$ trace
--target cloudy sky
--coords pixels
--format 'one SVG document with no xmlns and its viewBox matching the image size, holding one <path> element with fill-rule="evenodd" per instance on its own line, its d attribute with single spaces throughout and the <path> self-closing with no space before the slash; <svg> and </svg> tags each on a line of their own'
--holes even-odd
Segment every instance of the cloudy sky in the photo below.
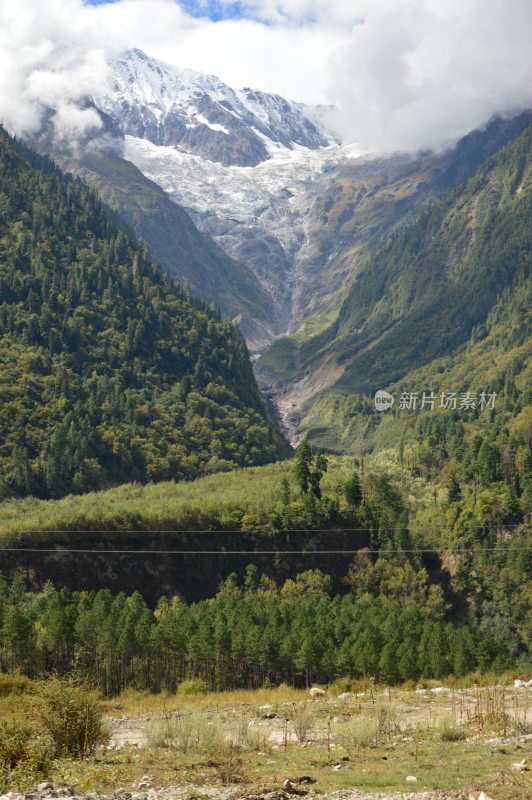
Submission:
<svg viewBox="0 0 532 800">
<path fill-rule="evenodd" d="M 78 110 L 77 103 L 84 95 L 103 92 L 109 80 L 106 60 L 131 46 L 177 65 L 214 73 L 233 86 L 253 86 L 305 102 L 334 104 L 338 110 L 337 125 L 344 138 L 377 149 L 392 150 L 444 145 L 487 120 L 494 113 L 513 113 L 532 104 L 532 3 L 528 0 L 280 0 L 113 0 L 0 0 L 0 118 L 10 130 L 20 134 L 37 129 L 44 106 L 57 108 L 57 124 L 65 136 L 96 123 L 94 112 Z"/>
</svg>

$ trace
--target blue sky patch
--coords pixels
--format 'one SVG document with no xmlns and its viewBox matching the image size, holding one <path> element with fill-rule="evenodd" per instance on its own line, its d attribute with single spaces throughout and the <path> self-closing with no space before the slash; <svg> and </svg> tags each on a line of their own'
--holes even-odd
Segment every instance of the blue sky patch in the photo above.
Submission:
<svg viewBox="0 0 532 800">
<path fill-rule="evenodd" d="M 218 0 L 208 0 L 208 2 L 198 2 L 198 0 L 176 0 L 177 4 L 188 14 L 195 17 L 207 17 L 214 21 L 218 21 L 226 19 L 232 19 L 253 18 L 242 2 L 223 3 Z M 107 4 L 118 0 L 85 0 L 90 5 Z"/>
</svg>

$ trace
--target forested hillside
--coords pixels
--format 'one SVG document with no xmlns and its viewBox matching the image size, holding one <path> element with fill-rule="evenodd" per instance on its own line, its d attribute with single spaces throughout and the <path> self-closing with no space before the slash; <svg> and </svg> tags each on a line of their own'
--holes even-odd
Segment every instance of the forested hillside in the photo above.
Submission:
<svg viewBox="0 0 532 800">
<path fill-rule="evenodd" d="M 491 158 L 466 185 L 453 190 L 445 199 L 423 214 L 415 224 L 401 232 L 375 256 L 356 282 L 341 311 L 334 346 L 338 360 L 347 366 L 339 384 L 349 389 L 370 390 L 402 377 L 407 371 L 455 349 L 468 339 L 474 326 L 482 323 L 504 289 L 530 273 L 532 245 L 530 221 L 532 214 L 532 125 L 516 139 Z"/>
<path fill-rule="evenodd" d="M 532 339 L 531 333 L 532 281 L 529 275 L 520 279 L 504 291 L 484 322 L 474 327 L 468 342 L 455 353 L 432 360 L 426 365 L 408 372 L 397 382 L 386 386 L 397 400 L 393 408 L 385 413 L 375 411 L 374 396 L 362 392 L 346 393 L 340 389 L 331 390 L 318 399 L 305 420 L 305 425 L 316 442 L 333 448 L 378 449 L 416 440 L 421 442 L 427 425 L 437 425 L 442 433 L 445 427 L 459 423 L 461 446 L 481 434 L 498 442 L 503 451 L 512 443 L 509 452 L 515 457 L 518 447 L 529 447 L 530 441 L 529 432 L 532 428 L 530 412 L 532 378 L 531 371 Z M 496 394 L 495 408 L 480 414 L 478 409 L 444 409 L 439 407 L 441 393 L 456 392 L 456 396 L 468 390 L 479 396 L 482 392 Z M 424 391 L 433 392 L 437 400 L 434 410 L 416 408 L 411 411 L 398 407 L 402 390 L 417 394 L 420 402 Z M 445 460 L 441 459 L 442 449 L 430 450 L 430 460 L 437 472 Z"/>
<path fill-rule="evenodd" d="M 489 326 L 488 317 L 506 291 L 514 294 L 514 305 L 527 296 L 532 247 L 530 223 L 532 212 L 531 150 L 532 126 L 526 128 L 477 170 L 471 179 L 455 187 L 426 210 L 414 223 L 398 232 L 369 259 L 355 281 L 335 323 L 318 336 L 298 347 L 292 342 L 289 355 L 298 373 L 293 375 L 294 392 L 287 391 L 287 400 L 293 399 L 296 415 L 304 418 L 301 427 L 318 444 L 337 451 L 361 444 L 347 437 L 345 422 L 362 428 L 366 420 L 355 411 L 361 395 L 394 385 L 403 389 L 419 388 L 410 374 L 442 357 L 468 360 L 464 349 L 470 337 L 483 338 Z M 432 382 L 422 388 L 465 391 L 470 388 L 468 368 L 463 371 L 460 385 L 448 380 L 440 365 L 430 372 Z M 525 349 L 530 335 L 530 319 L 527 308 L 522 308 L 518 334 Z M 489 372 L 484 376 L 488 384 L 493 376 Z M 315 388 L 330 387 L 318 395 Z M 507 323 L 499 317 L 499 328 Z"/>
<path fill-rule="evenodd" d="M 188 477 L 241 465 L 267 462 L 287 453 L 287 446 L 267 419 L 242 337 L 234 327 L 221 322 L 216 311 L 193 299 L 151 262 L 145 250 L 129 236 L 90 190 L 63 175 L 47 160 L 36 155 L 0 131 L 0 497 L 32 494 L 53 498 L 131 480 L 146 481 Z"/>
</svg>

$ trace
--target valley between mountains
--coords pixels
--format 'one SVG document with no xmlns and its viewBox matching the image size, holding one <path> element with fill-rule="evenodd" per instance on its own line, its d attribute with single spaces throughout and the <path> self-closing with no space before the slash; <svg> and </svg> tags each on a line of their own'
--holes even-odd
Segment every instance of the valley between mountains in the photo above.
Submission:
<svg viewBox="0 0 532 800">
<path fill-rule="evenodd" d="M 438 151 L 382 153 L 338 138 L 333 107 L 313 107 L 250 88 L 233 88 L 212 75 L 180 69 L 132 48 L 107 63 L 110 82 L 89 81 L 67 112 L 89 124 L 78 135 L 62 136 L 60 109 L 43 99 L 37 129 L 18 138 L 0 126 L 0 793 L 0 800 L 291 800 L 304 795 L 310 800 L 528 800 L 532 675 L 532 110 L 520 105 Z"/>
<path fill-rule="evenodd" d="M 340 452 L 361 447 L 358 435 L 349 432 L 345 412 L 331 414 L 331 407 L 348 404 L 348 398 L 384 387 L 437 357 L 450 355 L 466 344 L 475 326 L 484 322 L 493 302 L 486 298 L 480 310 L 464 305 L 459 334 L 442 317 L 436 343 L 425 348 L 421 328 L 415 333 L 417 346 L 397 369 L 363 372 L 370 382 L 354 377 L 350 362 L 378 361 L 392 339 L 432 296 L 440 295 L 451 271 L 459 277 L 458 261 L 470 258 L 469 248 L 476 236 L 478 197 L 467 209 L 457 196 L 487 160 L 530 126 L 530 113 L 492 120 L 483 131 L 472 132 L 447 152 L 381 156 L 335 140 L 329 109 L 304 107 L 267 93 L 232 89 L 214 77 L 172 67 L 133 49 L 112 64 L 115 91 L 93 100 L 105 120 L 104 131 L 73 153 L 55 153 L 60 164 L 94 186 L 145 241 L 151 253 L 173 276 L 188 282 L 195 293 L 218 305 L 226 318 L 237 320 L 246 339 L 261 390 L 276 406 L 279 423 L 293 443 L 306 436 L 327 449 Z M 403 252 L 412 248 L 418 216 L 438 203 L 450 213 L 449 198 L 452 193 L 463 222 L 460 249 L 450 242 L 445 269 L 438 254 L 425 245 L 425 268 L 434 274 L 421 294 L 414 287 L 407 263 L 396 282 L 411 299 L 398 304 L 380 289 L 381 277 L 393 270 L 379 253 L 397 232 L 405 228 Z M 518 207 L 526 208 L 530 190 L 529 172 L 523 172 Z M 511 285 L 516 274 L 497 270 L 496 293 Z M 346 320 L 360 297 L 363 309 L 354 328 Z M 370 281 L 375 290 L 369 304 L 364 298 Z M 388 252 L 395 264 L 400 253 Z M 381 320 L 373 325 L 374 311 Z"/>
</svg>

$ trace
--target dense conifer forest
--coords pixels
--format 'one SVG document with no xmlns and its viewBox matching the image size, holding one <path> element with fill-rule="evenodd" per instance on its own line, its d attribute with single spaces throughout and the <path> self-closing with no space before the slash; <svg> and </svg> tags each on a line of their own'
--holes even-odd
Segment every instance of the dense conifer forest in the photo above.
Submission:
<svg viewBox="0 0 532 800">
<path fill-rule="evenodd" d="M 240 465 L 261 464 L 286 454 L 288 446 L 267 419 L 242 336 L 236 328 L 221 321 L 216 311 L 191 297 L 153 265 L 144 249 L 123 229 L 91 191 L 77 181 L 66 179 L 51 162 L 36 155 L 0 130 L 0 476 L 0 497 L 21 496 L 60 497 L 70 492 L 78 493 L 135 479 L 142 482 L 195 476 Z"/>
<path fill-rule="evenodd" d="M 105 694 L 113 694 L 131 685 L 140 689 L 173 689 L 184 679 L 201 678 L 210 689 L 251 688 L 284 682 L 301 686 L 316 681 L 329 682 L 340 676 L 374 676 L 389 685 L 422 677 L 441 679 L 452 673 L 459 677 L 476 670 L 483 672 L 527 667 L 523 638 L 526 627 L 517 608 L 512 628 L 504 627 L 504 617 L 510 610 L 504 601 L 496 612 L 476 609 L 468 624 L 451 615 L 440 586 L 428 583 L 427 571 L 404 559 L 401 564 L 383 557 L 373 564 L 367 551 L 360 551 L 346 577 L 349 593 L 331 596 L 331 578 L 317 570 L 305 571 L 279 587 L 271 578 L 259 575 L 253 564 L 248 567 L 243 582 L 230 575 L 214 598 L 187 606 L 179 597 L 162 598 L 152 610 L 139 593 L 114 595 L 108 590 L 78 593 L 46 584 L 41 592 L 28 593 L 19 579 L 0 583 L 0 620 L 1 665 L 4 670 L 20 669 L 33 678 L 53 671 L 66 672 L 74 668 L 97 681 Z M 493 593 L 502 594 L 525 577 L 525 559 L 517 547 L 499 562 L 503 578 L 481 558 L 477 564 L 487 580 L 494 580 Z"/>
</svg>

